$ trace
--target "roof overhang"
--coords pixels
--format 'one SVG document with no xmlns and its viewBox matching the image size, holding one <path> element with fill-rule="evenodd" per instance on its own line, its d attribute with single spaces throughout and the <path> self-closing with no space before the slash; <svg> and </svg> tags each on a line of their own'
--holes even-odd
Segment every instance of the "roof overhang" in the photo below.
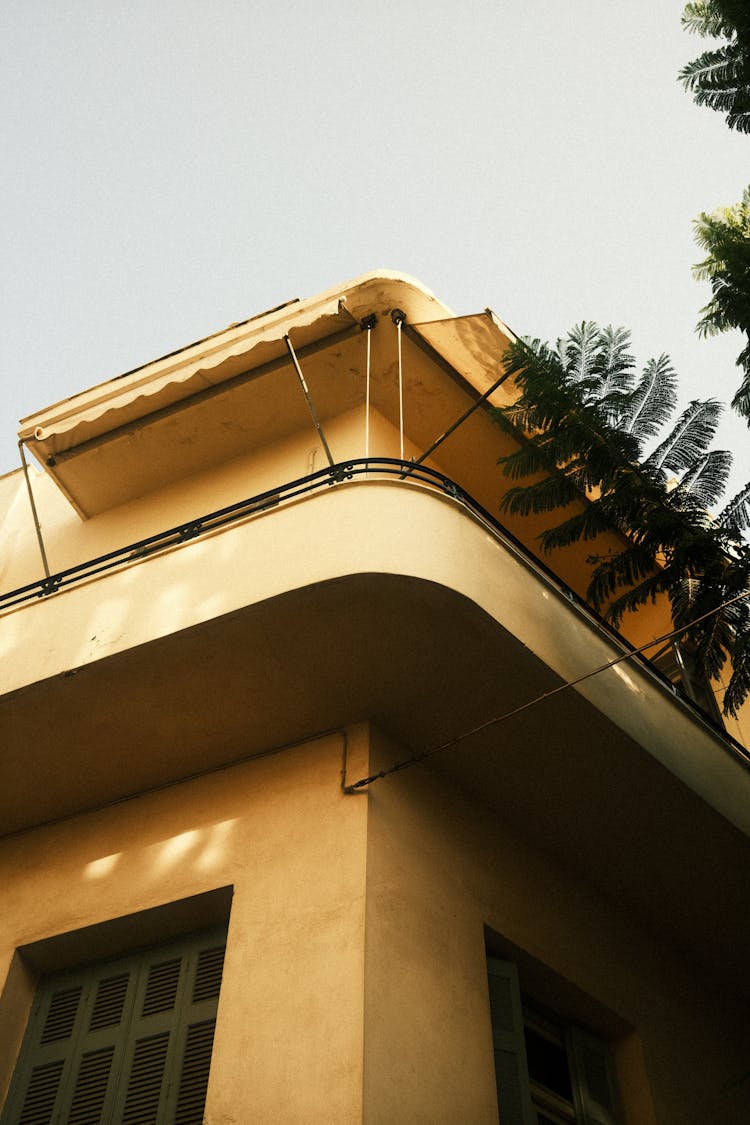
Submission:
<svg viewBox="0 0 750 1125">
<path fill-rule="evenodd" d="M 427 355 L 465 385 L 470 394 L 484 393 L 497 378 L 498 362 L 512 334 L 492 312 L 457 318 L 419 283 L 403 275 L 378 270 L 309 300 L 288 304 L 95 387 L 24 419 L 18 435 L 82 516 L 87 517 L 162 487 L 190 474 L 286 436 L 310 420 L 295 380 L 285 340 L 286 335 L 305 364 L 305 372 L 321 419 L 364 401 L 364 349 L 359 340 L 362 319 L 375 313 L 377 324 L 388 323 L 391 311 L 400 307 Z M 391 341 L 380 353 L 379 363 L 390 362 Z"/>
<path fill-rule="evenodd" d="M 440 366 L 447 365 L 451 371 L 459 373 L 473 389 L 483 395 L 489 392 L 488 399 L 491 405 L 506 405 L 510 396 L 499 387 L 492 389 L 504 375 L 499 361 L 508 345 L 515 337 L 511 331 L 489 307 L 480 313 L 409 325 L 413 334 L 432 355 Z"/>
<path fill-rule="evenodd" d="M 216 389 L 234 380 L 243 372 L 265 366 L 286 356 L 284 337 L 288 334 L 299 351 L 335 337 L 356 325 L 342 298 L 309 308 L 284 309 L 283 319 L 272 315 L 270 324 L 262 322 L 247 329 L 230 329 L 201 343 L 84 392 L 39 414 L 25 418 L 18 437 L 31 444 L 44 461 L 63 461 L 97 438 L 107 437 L 122 426 L 141 421 L 168 407 L 180 404 L 203 392 Z"/>
</svg>

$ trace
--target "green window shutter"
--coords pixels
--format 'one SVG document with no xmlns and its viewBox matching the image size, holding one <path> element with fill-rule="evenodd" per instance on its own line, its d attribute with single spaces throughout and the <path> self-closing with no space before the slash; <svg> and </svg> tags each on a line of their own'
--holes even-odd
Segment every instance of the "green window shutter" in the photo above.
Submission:
<svg viewBox="0 0 750 1125">
<path fill-rule="evenodd" d="M 143 960 L 131 1022 L 128 1046 L 116 1105 L 115 1120 L 126 1125 L 136 1121 L 140 1125 L 152 1125 L 169 1120 L 166 1107 L 168 1088 L 177 1064 L 175 1041 L 182 1007 L 185 1001 L 188 948 L 153 949 Z"/>
<path fill-rule="evenodd" d="M 126 1014 L 128 992 L 132 985 L 132 967 L 121 964 L 116 974 L 108 967 L 95 967 L 57 975 L 41 983 L 2 1122 L 9 1125 L 49 1125 L 64 1119 L 67 1125 L 99 1125 L 111 1096 L 118 1049 L 121 1044 L 123 1019 Z"/>
<path fill-rule="evenodd" d="M 180 1065 L 173 1125 L 202 1125 L 216 1018 L 216 1013 L 224 959 L 224 945 L 206 942 L 188 966 L 188 997 L 184 1033 L 179 1044 Z"/>
<path fill-rule="evenodd" d="M 86 970 L 86 994 L 72 1054 L 72 1063 L 62 1095 L 60 1121 L 68 1125 L 99 1125 L 110 1117 L 117 1077 L 121 1065 L 138 968 L 137 958 L 127 958 L 113 964 L 92 967 Z"/>
<path fill-rule="evenodd" d="M 41 983 L 0 1125 L 142 1125 L 200 1125 L 203 1116 L 226 935 L 226 927 L 104 965 L 49 977 Z"/>
<path fill-rule="evenodd" d="M 142 961 L 128 1037 L 128 1042 L 113 1120 L 124 1125 L 201 1124 L 203 1117 L 226 937 L 225 928 L 165 948 L 150 951 Z"/>
<path fill-rule="evenodd" d="M 582 1125 L 620 1125 L 621 1119 L 611 1053 L 607 1044 L 589 1033 L 575 1027 L 568 1027 L 566 1037 L 566 1043 L 573 1082 L 576 1122 Z"/>
<path fill-rule="evenodd" d="M 488 956 L 488 973 L 500 1125 L 536 1125 L 536 1115 L 532 1106 L 528 1081 L 523 1019 L 517 970 L 514 964 Z"/>
</svg>

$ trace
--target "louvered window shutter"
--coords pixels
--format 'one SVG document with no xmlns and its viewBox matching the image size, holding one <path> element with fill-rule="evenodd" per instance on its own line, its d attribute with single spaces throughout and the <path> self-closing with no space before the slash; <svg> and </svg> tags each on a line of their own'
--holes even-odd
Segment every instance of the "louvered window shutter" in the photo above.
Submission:
<svg viewBox="0 0 750 1125">
<path fill-rule="evenodd" d="M 1 1125 L 167 1125 L 191 1125 L 202 1122 L 225 943 L 225 928 L 104 965 L 48 978 L 40 987 Z"/>
<path fill-rule="evenodd" d="M 607 1044 L 589 1033 L 575 1027 L 569 1027 L 566 1036 L 566 1043 L 573 1082 L 576 1122 L 582 1125 L 622 1125 L 611 1053 Z"/>
<path fill-rule="evenodd" d="M 86 969 L 49 978 L 40 988 L 3 1119 L 3 1125 L 50 1125 L 64 1118 L 66 1125 L 88 1125 L 102 1121 L 111 1100 L 112 1087 L 122 1049 L 122 1034 L 133 989 L 134 965 L 123 961 L 115 966 Z"/>
<path fill-rule="evenodd" d="M 488 957 L 488 969 L 490 1000 L 500 1125 L 536 1125 L 536 1115 L 532 1106 L 528 1081 L 523 1019 L 517 970 L 512 963 Z"/>
<path fill-rule="evenodd" d="M 187 949 L 162 953 L 153 950 L 142 970 L 135 1003 L 127 1054 L 114 1119 L 118 1124 L 159 1125 L 167 1121 L 179 1125 L 200 1125 L 203 1115 L 224 952 L 224 942 L 209 934 L 203 941 Z"/>
</svg>

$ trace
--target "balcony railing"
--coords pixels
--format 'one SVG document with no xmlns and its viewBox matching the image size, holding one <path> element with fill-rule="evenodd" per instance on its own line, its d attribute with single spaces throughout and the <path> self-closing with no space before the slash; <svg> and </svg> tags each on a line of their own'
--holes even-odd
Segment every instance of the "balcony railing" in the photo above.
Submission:
<svg viewBox="0 0 750 1125">
<path fill-rule="evenodd" d="M 0 595 L 0 611 L 28 602 L 47 597 L 77 583 L 183 543 L 207 533 L 256 515 L 290 500 L 360 477 L 393 477 L 428 486 L 449 495 L 493 522 L 491 517 L 449 478 L 430 468 L 391 458 L 369 458 L 342 462 L 157 533 Z"/>
<path fill-rule="evenodd" d="M 726 732 L 710 686 L 695 670 L 687 670 L 682 649 L 669 643 L 648 659 L 634 650 L 634 646 L 611 626 L 458 484 L 437 470 L 394 458 L 380 457 L 345 461 L 188 521 L 0 595 L 0 612 L 24 604 L 47 598 L 73 585 L 190 541 L 207 533 L 270 510 L 288 501 L 356 479 L 392 479 L 412 485 L 416 484 L 444 494 L 459 503 L 492 530 L 496 537 L 520 556 L 621 647 L 633 651 L 633 659 L 645 665 L 728 740 L 747 764 L 748 751 Z"/>
</svg>

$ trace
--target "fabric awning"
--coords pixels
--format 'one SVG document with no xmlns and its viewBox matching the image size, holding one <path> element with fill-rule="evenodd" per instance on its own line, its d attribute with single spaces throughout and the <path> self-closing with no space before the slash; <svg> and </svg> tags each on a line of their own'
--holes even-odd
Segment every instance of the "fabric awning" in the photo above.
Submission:
<svg viewBox="0 0 750 1125">
<path fill-rule="evenodd" d="M 62 455 L 73 453 L 84 444 L 176 404 L 286 355 L 284 336 L 288 333 L 296 349 L 300 350 L 353 326 L 356 322 L 339 298 L 323 306 L 303 307 L 297 316 L 286 306 L 281 314 L 259 326 L 245 325 L 233 328 L 130 373 L 111 380 L 22 420 L 19 436 L 40 461 L 48 464 Z"/>
<path fill-rule="evenodd" d="M 393 423 L 396 337 L 390 317 L 394 308 L 405 309 L 407 329 L 422 351 L 421 361 L 406 363 L 404 388 L 409 399 L 411 438 L 422 446 L 445 424 L 435 394 L 424 396 L 425 363 L 437 363 L 465 393 L 482 395 L 497 380 L 511 333 L 491 311 L 457 318 L 413 280 L 380 270 L 304 302 L 291 302 L 220 332 L 23 419 L 18 435 L 82 517 L 92 516 L 287 437 L 312 424 L 284 342 L 287 334 L 300 358 L 318 414 L 324 421 L 364 403 L 366 347 L 360 324 L 374 313 L 377 325 L 377 373 L 372 382 L 373 406 Z M 492 403 L 505 401 L 502 388 L 489 396 Z"/>
<path fill-rule="evenodd" d="M 509 343 L 516 339 L 515 335 L 496 315 L 490 308 L 481 313 L 449 318 L 410 325 L 412 330 L 460 375 L 470 383 L 482 394 L 502 375 L 502 357 Z M 501 387 L 488 398 L 493 405 L 503 405 L 507 400 L 507 395 Z"/>
</svg>

